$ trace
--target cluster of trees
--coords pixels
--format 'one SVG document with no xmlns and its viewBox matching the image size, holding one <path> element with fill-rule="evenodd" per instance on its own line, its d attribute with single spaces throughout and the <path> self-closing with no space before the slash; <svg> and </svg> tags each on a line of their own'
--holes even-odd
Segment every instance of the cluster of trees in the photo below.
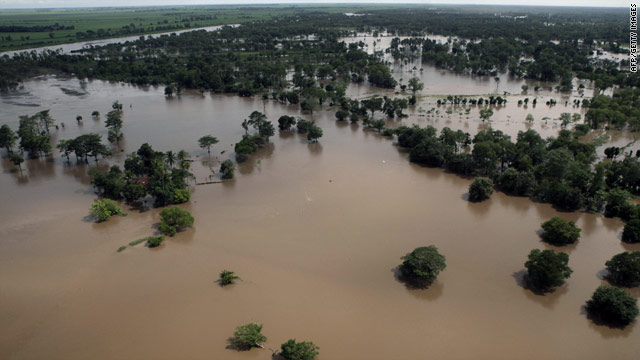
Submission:
<svg viewBox="0 0 640 360">
<path fill-rule="evenodd" d="M 45 32 L 61 30 L 74 30 L 76 26 L 72 25 L 65 26 L 57 23 L 51 25 L 37 25 L 31 26 L 9 25 L 0 25 L 0 33 L 9 33 L 16 32 L 14 33 L 37 32 Z"/>
<path fill-rule="evenodd" d="M 232 346 L 240 350 L 247 350 L 254 347 L 265 348 L 262 344 L 267 341 L 267 337 L 261 333 L 263 326 L 260 324 L 250 323 L 237 327 L 232 338 L 229 340 Z M 291 339 L 281 345 L 281 351 L 279 355 L 286 360 L 314 360 L 319 354 L 319 347 L 312 342 L 308 341 L 298 342 L 294 339 Z"/>
<path fill-rule="evenodd" d="M 256 151 L 265 144 L 269 142 L 269 138 L 275 134 L 275 129 L 272 123 L 268 121 L 266 115 L 257 111 L 253 111 L 248 118 L 242 122 L 242 126 L 245 131 L 242 140 L 235 144 L 234 148 L 236 155 L 237 162 L 242 162 L 247 160 L 249 155 Z M 250 127 L 255 130 L 255 134 L 249 134 L 249 129 Z"/>
<path fill-rule="evenodd" d="M 101 196 L 117 200 L 123 198 L 130 202 L 138 201 L 148 195 L 153 197 L 157 206 L 183 203 L 189 200 L 190 196 L 187 181 L 192 175 L 188 170 L 190 163 L 187 159 L 189 155 L 184 150 L 175 155 L 172 151 L 166 153 L 154 151 L 150 145 L 145 143 L 135 152 L 128 155 L 124 165 L 124 171 L 117 165 L 112 166 L 106 173 L 96 169 L 90 169 L 91 182 Z"/>
<path fill-rule="evenodd" d="M 600 211 L 604 208 L 606 216 L 617 216 L 626 221 L 639 217 L 637 207 L 629 202 L 632 194 L 640 194 L 640 164 L 635 158 L 628 156 L 621 160 L 596 163 L 595 145 L 578 141 L 579 133 L 561 129 L 557 137 L 544 139 L 534 130 L 520 131 L 515 142 L 499 130 L 488 129 L 478 132 L 471 142 L 469 134 L 444 128 L 438 137 L 435 127 L 429 126 L 422 128 L 415 125 L 411 127 L 402 126 L 387 132 L 397 135 L 398 145 L 410 149 L 410 161 L 433 167 L 440 167 L 464 176 L 481 175 L 492 180 L 496 187 L 506 193 L 519 196 L 528 196 L 566 210 L 585 209 L 591 211 Z M 484 186 L 474 185 L 485 194 L 477 199 L 490 195 L 486 180 L 482 180 Z M 460 151 L 472 144 L 474 148 L 469 152 Z"/>
<path fill-rule="evenodd" d="M 78 162 L 82 159 L 86 162 L 88 162 L 88 157 L 94 157 L 95 161 L 97 161 L 99 156 L 107 156 L 111 155 L 111 150 L 105 145 L 101 143 L 102 139 L 101 135 L 93 133 L 81 135 L 73 139 L 61 139 L 56 146 L 60 153 L 67 158 L 67 161 L 70 161 L 70 155 L 74 154 Z"/>
<path fill-rule="evenodd" d="M 49 153 L 51 150 L 50 137 L 50 128 L 55 126 L 55 121 L 50 115 L 48 110 L 44 110 L 31 116 L 26 115 L 20 116 L 19 123 L 19 127 L 17 134 L 20 140 L 20 149 L 29 153 L 29 156 L 34 158 Z M 7 131 L 9 139 L 13 136 Z"/>
<path fill-rule="evenodd" d="M 611 97 L 603 95 L 596 96 L 589 104 L 589 109 L 585 115 L 585 119 L 592 129 L 599 129 L 605 127 L 610 128 L 623 129 L 627 128 L 632 131 L 636 131 L 640 130 L 640 89 L 625 89 L 616 93 Z"/>
</svg>

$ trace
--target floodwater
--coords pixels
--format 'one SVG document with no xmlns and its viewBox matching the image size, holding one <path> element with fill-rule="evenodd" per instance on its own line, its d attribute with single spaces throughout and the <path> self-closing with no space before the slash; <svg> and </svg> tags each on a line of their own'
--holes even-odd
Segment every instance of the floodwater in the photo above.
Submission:
<svg viewBox="0 0 640 360">
<path fill-rule="evenodd" d="M 254 110 L 264 111 L 272 122 L 285 114 L 315 119 L 325 132 L 319 143 L 308 145 L 304 137 L 293 132 L 277 133 L 272 142 L 238 167 L 234 181 L 194 187 L 191 201 L 183 206 L 195 216 L 195 227 L 166 240 L 161 247 L 152 250 L 139 245 L 117 253 L 118 246 L 154 233 L 160 211 L 128 209 L 128 214 L 97 225 L 85 217 L 94 198 L 85 170 L 96 165 L 68 165 L 57 153 L 53 158 L 25 161 L 21 175 L 3 154 L 0 186 L 0 298 L 0 359 L 271 359 L 271 351 L 290 338 L 313 341 L 320 346 L 320 359 L 550 359 L 635 359 L 640 351 L 640 330 L 635 323 L 623 330 L 593 324 L 586 316 L 582 306 L 600 284 L 605 262 L 615 254 L 640 248 L 620 243 L 621 221 L 592 214 L 558 212 L 548 205 L 496 192 L 490 200 L 475 204 L 464 199 L 471 180 L 409 163 L 406 154 L 377 133 L 334 120 L 334 111 L 319 110 L 313 116 L 300 114 L 297 108 L 255 98 L 189 93 L 166 100 L 162 88 L 143 88 L 106 82 L 46 77 L 27 81 L 19 94 L 1 96 L 0 122 L 17 128 L 18 116 L 49 108 L 54 118 L 66 126 L 52 133 L 55 140 L 94 131 L 106 136 L 103 121 L 114 100 L 124 103 L 123 151 L 97 165 L 101 167 L 123 162 L 124 155 L 148 141 L 158 151 L 185 149 L 192 154 L 197 181 L 204 181 L 223 159 L 232 158 L 233 144 L 242 137 L 241 121 Z M 522 286 L 522 273 L 528 253 L 533 248 L 551 248 L 569 253 L 573 276 L 554 293 L 538 296 Z M 394 269 L 408 251 L 425 245 L 436 245 L 447 258 L 447 268 L 427 290 L 411 290 L 396 279 Z M 583 233 L 577 245 L 558 249 L 542 243 L 537 234 L 541 223 L 556 215 L 576 221 Z M 512 100 L 494 115 L 494 126 L 514 134 L 525 129 L 524 115 L 532 112 L 536 130 L 543 116 L 556 117 L 564 109 L 541 106 L 524 110 Z M 488 126 L 477 120 L 477 108 L 471 111 L 469 120 L 453 113 L 450 119 L 425 117 L 418 109 L 435 107 L 427 97 L 402 122 L 461 128 L 473 133 Z M 267 348 L 241 352 L 226 348 L 236 326 L 251 322 L 263 323 Z M 223 289 L 214 282 L 222 269 L 234 270 L 243 281 Z M 209 133 L 221 139 L 209 155 L 197 146 L 197 138 Z M 89 114 L 99 110 L 104 119 L 95 122 Z M 546 136 L 558 131 L 548 120 Z M 80 124 L 75 121 L 76 114 L 85 118 Z"/>
</svg>

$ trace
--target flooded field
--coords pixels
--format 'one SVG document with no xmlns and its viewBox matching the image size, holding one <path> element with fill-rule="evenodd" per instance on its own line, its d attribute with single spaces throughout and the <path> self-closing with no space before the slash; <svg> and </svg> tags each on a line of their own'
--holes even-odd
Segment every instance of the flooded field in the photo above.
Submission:
<svg viewBox="0 0 640 360">
<path fill-rule="evenodd" d="M 97 163 L 101 167 L 124 162 L 124 155 L 148 141 L 157 151 L 185 149 L 193 155 L 196 180 L 205 180 L 223 159 L 232 158 L 234 145 L 244 132 L 240 124 L 253 110 L 263 111 L 273 123 L 284 113 L 316 120 L 325 132 L 319 143 L 310 145 L 302 135 L 283 131 L 238 169 L 235 181 L 194 187 L 191 201 L 184 206 L 195 216 L 195 227 L 168 239 L 161 247 L 152 250 L 139 245 L 117 254 L 117 247 L 154 233 L 160 211 L 127 209 L 128 215 L 97 224 L 86 218 L 94 196 L 85 171 L 96 164 L 68 165 L 60 156 L 24 162 L 22 175 L 8 162 L 4 150 L 0 183 L 0 277 L 0 359 L 271 359 L 272 351 L 288 339 L 311 340 L 320 347 L 320 359 L 634 359 L 640 351 L 640 330 L 635 323 L 623 330 L 596 325 L 586 317 L 583 305 L 602 281 L 604 263 L 619 251 L 640 249 L 620 242 L 621 221 L 592 214 L 556 212 L 550 205 L 497 193 L 484 203 L 470 203 L 464 199 L 471 180 L 407 162 L 407 154 L 376 133 L 348 123 L 337 123 L 331 109 L 304 116 L 296 108 L 255 98 L 188 93 L 167 100 L 161 88 L 142 88 L 105 82 L 45 77 L 28 81 L 19 94 L 1 95 L 0 122 L 17 129 L 18 116 L 50 108 L 52 116 L 66 127 L 53 132 L 54 142 L 92 131 L 106 136 L 103 119 L 95 122 L 89 114 L 96 109 L 104 116 L 115 99 L 124 103 L 124 147 L 111 158 Z M 574 272 L 566 284 L 547 296 L 536 295 L 522 286 L 524 263 L 531 248 L 556 248 L 541 242 L 537 234 L 541 223 L 556 215 L 576 221 L 583 232 L 578 244 L 564 248 Z M 495 110 L 491 125 L 513 136 L 530 126 L 523 121 L 528 112 L 536 118 L 531 127 L 549 137 L 559 131 L 559 123 L 542 117 L 557 118 L 561 112 L 584 112 L 569 105 L 517 107 L 517 97 L 510 97 L 507 106 Z M 393 273 L 404 254 L 422 245 L 435 245 L 447 259 L 447 268 L 428 290 L 410 290 Z M 477 106 L 468 115 L 446 114 L 447 105 L 439 107 L 441 117 L 426 117 L 419 109 L 438 108 L 434 97 L 424 97 L 403 121 L 390 121 L 389 126 L 414 123 L 465 130 L 473 134 L 489 126 L 477 120 Z M 236 326 L 250 322 L 263 323 L 267 347 L 240 353 L 226 348 Z M 222 269 L 234 270 L 244 281 L 222 289 L 214 282 Z M 209 133 L 221 139 L 209 156 L 196 145 L 198 137 Z M 614 142 L 627 143 L 632 135 L 611 134 Z M 378 92 L 361 85 L 362 92 Z"/>
</svg>

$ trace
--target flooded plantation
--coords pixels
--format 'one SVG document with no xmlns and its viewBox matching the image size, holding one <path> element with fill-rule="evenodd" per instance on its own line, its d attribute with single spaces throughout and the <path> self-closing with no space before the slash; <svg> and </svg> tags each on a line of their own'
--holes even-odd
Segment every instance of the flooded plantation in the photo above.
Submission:
<svg viewBox="0 0 640 360">
<path fill-rule="evenodd" d="M 604 263 L 620 251 L 639 251 L 640 246 L 620 242 L 623 221 L 583 212 L 558 212 L 549 205 L 498 192 L 481 204 L 466 201 L 470 179 L 410 163 L 407 152 L 393 145 L 393 141 L 357 124 L 335 121 L 335 109 L 323 108 L 312 115 L 271 100 L 192 92 L 166 99 L 161 88 L 141 88 L 123 84 L 51 77 L 28 80 L 19 92 L 1 96 L 0 121 L 16 129 L 19 116 L 49 109 L 60 127 L 52 132 L 53 143 L 93 131 L 107 137 L 103 119 L 91 119 L 92 110 L 105 114 L 116 99 L 123 103 L 124 139 L 111 158 L 79 165 L 56 155 L 25 161 L 20 172 L 2 153 L 0 235 L 0 359 L 113 359 L 136 358 L 171 359 L 271 359 L 272 351 L 289 338 L 312 339 L 321 349 L 321 359 L 418 359 L 426 356 L 441 359 L 545 359 L 632 359 L 640 350 L 638 323 L 618 330 L 588 320 L 583 304 L 603 281 Z M 191 200 L 183 206 L 196 217 L 194 227 L 168 239 L 156 250 L 139 245 L 116 253 L 118 247 L 154 233 L 161 209 L 125 209 L 128 215 L 97 224 L 87 217 L 89 207 L 96 197 L 86 170 L 124 162 L 126 155 L 147 142 L 160 151 L 185 149 L 192 155 L 195 182 L 205 182 L 224 159 L 233 159 L 233 146 L 245 133 L 240 123 L 254 110 L 263 111 L 273 123 L 283 114 L 315 120 L 325 133 L 318 143 L 309 144 L 305 136 L 292 131 L 279 132 L 246 162 L 238 165 L 236 179 L 218 184 L 194 185 Z M 495 108 L 489 124 L 515 138 L 518 131 L 533 128 L 545 137 L 558 134 L 560 112 L 585 114 L 582 109 L 563 104 L 517 106 L 518 96 L 509 96 L 507 105 Z M 573 273 L 566 284 L 547 295 L 538 295 L 523 285 L 524 263 L 533 248 L 568 252 Z M 424 96 L 407 111 L 409 118 L 387 121 L 390 127 L 411 123 L 458 129 L 474 134 L 490 126 L 478 118 L 478 108 L 472 106 L 468 115 L 448 105 L 437 106 L 436 97 Z M 447 267 L 429 289 L 411 289 L 396 278 L 400 258 L 417 246 L 435 245 L 447 259 Z M 540 224 L 556 215 L 575 222 L 583 231 L 577 244 L 558 249 L 539 240 Z M 229 349 L 227 340 L 237 325 L 252 322 L 264 324 L 265 348 L 241 352 Z M 449 89 L 439 89 L 426 77 L 424 94 L 488 94 L 494 87 L 480 84 L 468 91 L 459 89 L 457 77 L 448 77 Z M 224 289 L 214 282 L 222 269 L 231 269 L 243 280 Z M 220 139 L 210 154 L 198 147 L 197 138 L 209 133 Z M 618 145 L 633 141 L 633 134 L 611 132 L 611 141 Z M 384 93 L 364 85 L 357 85 L 360 94 Z M 531 125 L 524 120 L 529 112 L 536 118 Z"/>
</svg>

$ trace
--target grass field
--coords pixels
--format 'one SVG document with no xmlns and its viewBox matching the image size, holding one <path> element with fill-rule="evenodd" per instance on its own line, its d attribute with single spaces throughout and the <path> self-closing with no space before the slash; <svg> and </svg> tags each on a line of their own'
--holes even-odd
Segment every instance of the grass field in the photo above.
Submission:
<svg viewBox="0 0 640 360">
<path fill-rule="evenodd" d="M 155 7 L 103 8 L 4 10 L 0 13 L 0 29 L 9 30 L 3 27 L 17 26 L 22 27 L 66 27 L 73 26 L 73 29 L 20 32 L 0 32 L 0 51 L 23 49 L 97 39 L 155 33 L 209 26 L 241 23 L 272 18 L 276 16 L 288 15 L 303 11 L 313 11 L 320 8 L 324 11 L 344 12 L 362 10 L 363 6 L 351 5 L 279 5 L 257 6 L 253 5 L 217 6 L 177 6 Z"/>
</svg>

